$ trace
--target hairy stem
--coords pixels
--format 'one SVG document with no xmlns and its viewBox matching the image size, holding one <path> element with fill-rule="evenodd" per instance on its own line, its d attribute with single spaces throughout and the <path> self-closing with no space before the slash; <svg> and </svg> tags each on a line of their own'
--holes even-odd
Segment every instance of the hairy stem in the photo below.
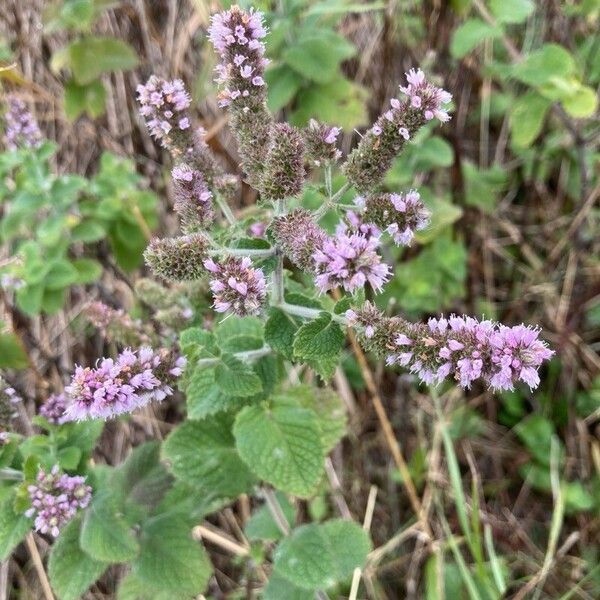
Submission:
<svg viewBox="0 0 600 600">
<path fill-rule="evenodd" d="M 259 359 L 272 353 L 272 349 L 268 346 L 265 346 L 259 349 L 245 351 L 233 354 L 234 357 L 240 360 L 247 362 Z M 206 367 L 215 365 L 219 363 L 221 359 L 218 357 L 213 358 L 202 358 L 197 361 L 197 366 Z"/>
<path fill-rule="evenodd" d="M 224 216 L 230 225 L 236 225 L 237 220 L 234 215 L 226 201 L 222 198 L 220 194 L 214 194 L 215 200 Z"/>
<path fill-rule="evenodd" d="M 337 202 L 346 191 L 352 186 L 347 182 L 334 194 L 327 199 L 323 204 L 323 205 L 313 212 L 313 217 L 318 221 L 323 217 L 325 213 L 334 208 Z"/>
<path fill-rule="evenodd" d="M 286 303 L 288 302 L 281 302 L 273 305 L 276 307 L 291 315 L 298 316 L 304 318 L 311 319 L 319 317 L 323 312 L 330 314 L 333 321 L 335 321 L 343 325 L 347 325 L 348 321 L 344 316 L 335 314 L 322 309 L 317 309 Z"/>
<path fill-rule="evenodd" d="M 240 248 L 222 247 L 218 247 L 209 251 L 209 254 L 214 255 L 219 255 L 226 254 L 230 256 L 246 256 L 252 258 L 268 258 L 277 254 L 276 249 L 272 248 L 266 249 L 248 249 Z"/>
</svg>

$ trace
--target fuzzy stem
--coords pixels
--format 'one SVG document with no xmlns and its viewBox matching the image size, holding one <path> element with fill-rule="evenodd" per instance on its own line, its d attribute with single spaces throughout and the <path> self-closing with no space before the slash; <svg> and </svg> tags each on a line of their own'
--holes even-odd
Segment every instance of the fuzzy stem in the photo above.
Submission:
<svg viewBox="0 0 600 600">
<path fill-rule="evenodd" d="M 277 251 L 273 248 L 267 249 L 249 249 L 239 248 L 221 247 L 217 247 L 214 249 L 209 251 L 209 254 L 214 255 L 219 255 L 226 254 L 232 256 L 238 256 L 256 258 L 268 258 L 275 255 Z"/>
<path fill-rule="evenodd" d="M 272 353 L 272 349 L 268 346 L 265 346 L 259 349 L 252 350 L 236 353 L 233 356 L 238 359 L 244 361 L 253 361 L 268 355 Z M 213 358 L 203 358 L 198 360 L 196 364 L 201 367 L 207 367 L 215 365 L 219 363 L 221 359 L 218 357 Z"/>
<path fill-rule="evenodd" d="M 282 302 L 273 305 L 289 314 L 309 319 L 317 318 L 324 312 L 331 315 L 332 320 L 344 325 L 348 324 L 347 320 L 344 316 L 335 314 L 322 309 L 317 309 L 286 303 L 288 302 Z"/>
<path fill-rule="evenodd" d="M 220 194 L 215 193 L 214 196 L 215 200 L 224 216 L 230 225 L 236 225 L 237 221 L 234 215 L 226 201 L 222 198 Z"/>
<path fill-rule="evenodd" d="M 327 199 L 323 204 L 323 205 L 313 212 L 313 217 L 318 221 L 323 217 L 325 213 L 334 208 L 337 202 L 346 191 L 352 186 L 347 182 L 334 194 Z"/>
<path fill-rule="evenodd" d="M 4 467 L 6 468 L 0 469 L 0 480 L 15 481 L 23 481 L 23 474 L 19 471 L 8 467 Z"/>
</svg>

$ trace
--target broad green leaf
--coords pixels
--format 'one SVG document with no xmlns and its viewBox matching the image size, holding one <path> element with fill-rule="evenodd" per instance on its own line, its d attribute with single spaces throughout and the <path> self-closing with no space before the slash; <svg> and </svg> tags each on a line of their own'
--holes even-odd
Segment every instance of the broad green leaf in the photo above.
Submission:
<svg viewBox="0 0 600 600">
<path fill-rule="evenodd" d="M 291 315 L 277 308 L 271 308 L 269 311 L 269 316 L 265 325 L 265 341 L 268 345 L 287 359 L 291 361 L 293 358 L 293 344 L 294 336 L 300 324 L 301 320 L 297 317 Z"/>
<path fill-rule="evenodd" d="M 65 86 L 64 107 L 67 118 L 72 122 L 85 112 L 91 117 L 94 118 L 101 116 L 105 111 L 106 91 L 101 80 L 94 80 L 84 85 L 80 85 L 74 80 L 69 80 Z"/>
<path fill-rule="evenodd" d="M 237 416 L 234 428 L 236 444 L 241 457 L 257 476 L 285 492 L 304 497 L 310 496 L 315 490 L 322 476 L 324 455 L 317 418 L 314 412 L 289 403 L 284 398 L 274 398 L 272 406 L 250 406 L 243 409 Z"/>
<path fill-rule="evenodd" d="M 354 46 L 337 33 L 329 30 L 321 30 L 303 39 L 283 51 L 282 60 L 302 76 L 317 83 L 324 84 L 332 80 L 338 74 L 338 67 L 341 62 L 353 56 L 356 51 Z"/>
<path fill-rule="evenodd" d="M 231 396 L 238 397 L 246 397 L 254 395 L 258 393 L 262 390 L 262 381 L 249 365 L 236 358 L 230 354 L 222 354 L 221 361 L 215 368 L 215 380 L 220 389 L 225 393 Z"/>
<path fill-rule="evenodd" d="M 312 600 L 315 596 L 314 591 L 307 592 L 307 590 L 297 586 L 274 571 L 269 579 L 268 583 L 263 592 L 262 600 Z"/>
<path fill-rule="evenodd" d="M 463 169 L 463 176 L 465 180 L 465 199 L 466 203 L 472 206 L 476 206 L 487 212 L 492 212 L 496 205 L 499 195 L 506 189 L 509 180 L 507 171 L 499 165 L 494 165 L 487 169 L 479 169 L 472 163 L 468 161 L 464 161 L 462 165 Z"/>
<path fill-rule="evenodd" d="M 4 560 L 10 555 L 13 550 L 24 538 L 31 528 L 33 519 L 25 517 L 23 513 L 16 513 L 14 509 L 15 496 L 15 492 L 11 491 L 0 503 L 0 560 Z"/>
<path fill-rule="evenodd" d="M 455 58 L 462 58 L 472 50 L 487 39 L 492 39 L 501 35 L 502 33 L 501 29 L 488 24 L 481 20 L 476 18 L 468 19 L 457 28 L 454 32 L 450 46 L 451 55 Z"/>
<path fill-rule="evenodd" d="M 598 107 L 598 97 L 595 90 L 587 86 L 581 85 L 576 93 L 571 96 L 562 99 L 561 102 L 566 112 L 571 116 L 575 118 L 584 118 L 591 117 L 596 111 Z"/>
<path fill-rule="evenodd" d="M 297 586 L 307 590 L 326 589 L 350 578 L 355 568 L 364 566 L 371 544 L 367 533 L 358 525 L 351 521 L 334 520 L 319 524 L 310 524 L 299 527 L 280 543 L 274 554 L 274 571 Z"/>
<path fill-rule="evenodd" d="M 135 504 L 144 506 L 149 510 L 159 503 L 174 479 L 160 462 L 160 442 L 152 441 L 143 444 L 134 449 L 127 458 L 115 471 L 113 482 L 128 501 Z"/>
<path fill-rule="evenodd" d="M 23 369 L 29 365 L 28 357 L 19 339 L 13 332 L 0 333 L 0 368 Z"/>
<path fill-rule="evenodd" d="M 535 6 L 533 0 L 490 0 L 490 8 L 495 18 L 499 23 L 514 24 L 522 23 L 533 13 Z"/>
<path fill-rule="evenodd" d="M 219 412 L 226 411 L 234 408 L 238 408 L 241 404 L 240 398 L 224 392 L 217 384 L 215 380 L 215 367 L 207 367 L 203 368 L 197 367 L 189 378 L 188 383 L 185 389 L 188 418 L 193 419 L 201 419 Z"/>
<path fill-rule="evenodd" d="M 276 112 L 288 105 L 296 95 L 300 88 L 303 80 L 302 77 L 285 64 L 266 70 L 266 79 L 268 87 L 268 107 L 272 112 Z"/>
<path fill-rule="evenodd" d="M 226 319 L 220 323 L 215 328 L 214 333 L 218 346 L 225 352 L 238 352 L 260 348 L 263 346 L 264 328 L 262 321 L 256 317 L 246 316 L 246 317 Z"/>
<path fill-rule="evenodd" d="M 127 70 L 134 68 L 139 63 L 136 53 L 130 45 L 123 41 L 112 37 L 88 36 L 76 40 L 69 45 L 69 57 L 68 64 L 72 70 L 76 82 L 80 85 L 88 84 L 97 79 L 105 72 Z"/>
<path fill-rule="evenodd" d="M 218 497 L 235 497 L 250 490 L 254 483 L 255 479 L 238 454 L 231 431 L 230 419 L 225 416 L 218 415 L 201 421 L 186 421 L 168 436 L 162 447 L 162 456 L 170 465 L 170 469 L 175 476 L 193 487 Z"/>
<path fill-rule="evenodd" d="M 294 357 L 301 359 L 312 359 L 319 360 L 333 357 L 337 357 L 343 346 L 345 337 L 339 325 L 331 319 L 331 315 L 325 312 L 316 318 L 302 325 L 295 335 L 293 345 Z"/>
<path fill-rule="evenodd" d="M 82 550 L 79 542 L 81 523 L 81 518 L 78 516 L 65 526 L 61 531 L 60 535 L 52 546 L 48 563 L 48 574 L 53 589 L 61 600 L 78 600 L 85 592 L 102 574 L 108 568 L 109 563 L 96 560 Z"/>
<path fill-rule="evenodd" d="M 212 570 L 210 562 L 201 544 L 193 540 L 190 528 L 182 517 L 165 514 L 144 522 L 141 534 L 141 555 L 132 563 L 132 573 L 153 590 L 170 592 L 172 598 L 188 598 L 202 593 L 208 583 Z"/>
<path fill-rule="evenodd" d="M 66 287 L 76 282 L 79 275 L 77 269 L 67 260 L 65 259 L 54 262 L 45 278 L 45 285 L 48 290 L 58 290 Z"/>
<path fill-rule="evenodd" d="M 44 291 L 44 286 L 39 284 L 35 285 L 26 285 L 20 288 L 16 292 L 16 298 L 18 307 L 26 313 L 31 316 L 38 314 L 41 310 L 42 306 Z"/>
<path fill-rule="evenodd" d="M 117 600 L 146 600 L 151 597 L 154 600 L 176 600 L 170 590 L 162 591 L 158 590 L 143 581 L 137 576 L 130 572 L 120 581 L 117 593 Z M 185 600 L 188 600 L 189 597 L 186 593 Z"/>
<path fill-rule="evenodd" d="M 551 103 L 550 101 L 534 91 L 530 91 L 518 97 L 515 102 L 512 109 L 509 122 L 510 124 L 512 142 L 519 147 L 529 147 L 538 136 L 543 126 L 544 120 Z"/>
<path fill-rule="evenodd" d="M 76 225 L 73 228 L 71 232 L 71 239 L 74 241 L 81 241 L 87 243 L 94 242 L 104 238 L 106 235 L 106 228 L 99 222 L 92 219 L 86 219 Z"/>
<path fill-rule="evenodd" d="M 77 270 L 77 283 L 82 284 L 87 284 L 92 283 L 98 280 L 102 274 L 102 265 L 97 260 L 89 258 L 79 258 L 73 260 L 71 264 Z"/>
<path fill-rule="evenodd" d="M 566 77 L 573 74 L 575 70 L 575 62 L 571 54 L 563 47 L 557 44 L 544 44 L 541 48 L 529 54 L 518 64 L 512 70 L 512 75 L 517 79 L 527 84 L 534 86 L 542 86 L 551 82 L 554 77 Z"/>
<path fill-rule="evenodd" d="M 318 418 L 318 425 L 325 454 L 330 452 L 344 435 L 346 431 L 346 411 L 342 400 L 338 394 L 330 388 L 317 388 L 313 386 L 303 385 L 286 390 L 285 394 L 287 398 L 297 401 L 303 407 L 314 411 Z"/>
<path fill-rule="evenodd" d="M 129 526 L 121 514 L 117 503 L 113 497 L 113 490 L 108 489 L 95 494 L 91 504 L 85 512 L 80 537 L 80 544 L 90 556 L 99 561 L 114 562 L 124 562 L 132 559 L 139 553 L 139 544 Z"/>
<path fill-rule="evenodd" d="M 427 198 L 423 197 L 424 203 L 431 212 L 431 222 L 425 229 L 416 233 L 416 240 L 423 245 L 429 243 L 435 239 L 446 229 L 461 218 L 463 212 L 461 207 L 451 203 L 449 200 L 443 197 L 432 196 Z"/>
<path fill-rule="evenodd" d="M 514 429 L 515 433 L 533 456 L 543 465 L 549 466 L 550 462 L 551 439 L 555 432 L 554 424 L 551 421 L 539 414 L 531 414 L 520 422 Z"/>
</svg>

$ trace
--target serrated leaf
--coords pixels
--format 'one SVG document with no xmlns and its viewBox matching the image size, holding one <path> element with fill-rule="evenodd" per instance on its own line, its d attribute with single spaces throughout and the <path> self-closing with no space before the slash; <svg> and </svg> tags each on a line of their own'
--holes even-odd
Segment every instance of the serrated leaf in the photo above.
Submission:
<svg viewBox="0 0 600 600">
<path fill-rule="evenodd" d="M 346 430 L 346 411 L 342 400 L 336 392 L 329 388 L 318 388 L 306 385 L 302 385 L 286 390 L 286 397 L 296 400 L 302 407 L 307 408 L 315 412 L 318 418 L 318 423 L 325 454 L 328 454 L 345 434 Z"/>
<path fill-rule="evenodd" d="M 188 384 L 185 388 L 188 418 L 193 419 L 202 419 L 210 415 L 236 408 L 240 406 L 240 398 L 226 393 L 218 386 L 215 380 L 215 367 L 209 367 L 205 368 L 196 368 L 189 378 Z"/>
<path fill-rule="evenodd" d="M 354 570 L 363 566 L 371 546 L 368 534 L 358 525 L 352 521 L 334 520 L 319 524 L 311 524 L 302 526 L 294 530 L 291 535 L 281 542 L 274 553 L 274 571 L 297 586 L 307 590 L 326 589 L 351 577 Z"/>
<path fill-rule="evenodd" d="M 160 591 L 155 589 L 151 586 L 146 584 L 137 576 L 130 572 L 120 581 L 117 593 L 117 600 L 146 600 L 151 597 L 154 600 L 174 600 L 170 591 Z M 189 598 L 186 594 L 186 600 Z"/>
<path fill-rule="evenodd" d="M 13 550 L 23 539 L 30 529 L 32 524 L 32 519 L 26 517 L 21 513 L 16 513 L 13 507 L 15 500 L 15 492 L 11 491 L 0 504 L 0 560 L 4 560 L 10 555 Z"/>
<path fill-rule="evenodd" d="M 139 545 L 132 531 L 120 512 L 111 490 L 106 491 L 95 494 L 91 504 L 85 512 L 80 537 L 80 544 L 90 556 L 99 561 L 112 562 L 124 562 L 132 559 L 139 553 Z"/>
<path fill-rule="evenodd" d="M 333 321 L 330 314 L 324 312 L 318 317 L 304 324 L 297 332 L 294 338 L 293 347 L 294 356 L 301 359 L 325 359 L 337 356 L 342 349 L 345 337 L 339 325 Z"/>
<path fill-rule="evenodd" d="M 231 396 L 238 397 L 246 397 L 254 395 L 258 393 L 262 390 L 262 381 L 249 365 L 243 362 L 230 354 L 222 354 L 221 361 L 215 368 L 215 380 L 220 389 L 225 393 Z"/>
<path fill-rule="evenodd" d="M 108 568 L 109 563 L 96 560 L 81 549 L 79 542 L 81 523 L 79 515 L 62 529 L 59 536 L 52 546 L 48 563 L 48 573 L 52 587 L 61 600 L 78 600 L 85 592 L 102 574 Z"/>
<path fill-rule="evenodd" d="M 219 347 L 226 352 L 238 352 L 248 350 L 261 348 L 263 344 L 264 332 L 264 326 L 262 321 L 255 317 L 247 316 L 242 317 L 226 319 L 217 325 L 214 332 L 215 338 Z"/>
<path fill-rule="evenodd" d="M 274 571 L 269 579 L 268 583 L 263 592 L 262 600 L 281 600 L 285 598 L 285 600 L 312 600 L 315 596 L 314 591 L 307 592 L 307 590 L 297 586 Z"/>
<path fill-rule="evenodd" d="M 198 595 L 204 591 L 212 572 L 211 564 L 201 544 L 193 540 L 190 528 L 182 517 L 165 514 L 146 521 L 141 532 L 141 554 L 132 564 L 132 572 L 146 585 L 159 591 L 168 591 L 172 598 L 187 598 Z"/>
<path fill-rule="evenodd" d="M 300 325 L 300 319 L 289 314 L 277 308 L 271 308 L 269 312 L 269 316 L 265 325 L 265 341 L 268 345 L 287 359 L 291 361 L 293 358 L 293 342 L 295 334 Z"/>
<path fill-rule="evenodd" d="M 240 457 L 235 447 L 235 443 L 231 430 L 231 421 L 225 414 L 200 421 L 186 421 L 168 436 L 162 447 L 162 457 L 170 463 L 170 470 L 178 478 L 195 488 L 218 497 L 226 496 L 234 498 L 250 490 L 255 482 L 255 478 Z"/>
<path fill-rule="evenodd" d="M 248 406 L 238 413 L 234 428 L 234 435 L 240 456 L 258 477 L 267 481 L 283 491 L 303 497 L 310 496 L 315 490 L 322 476 L 324 455 L 316 414 L 314 412 L 289 403 L 283 398 L 274 398 L 271 407 L 261 406 Z"/>
<path fill-rule="evenodd" d="M 114 471 L 113 484 L 118 486 L 128 502 L 144 506 L 149 510 L 159 503 L 173 481 L 172 477 L 160 462 L 160 442 L 152 441 L 143 444 L 134 449 L 124 462 Z"/>
</svg>

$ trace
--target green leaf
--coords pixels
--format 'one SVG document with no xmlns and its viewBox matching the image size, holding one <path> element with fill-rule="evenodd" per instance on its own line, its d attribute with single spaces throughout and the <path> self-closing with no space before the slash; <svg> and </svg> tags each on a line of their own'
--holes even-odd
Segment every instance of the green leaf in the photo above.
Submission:
<svg viewBox="0 0 600 600">
<path fill-rule="evenodd" d="M 81 241 L 87 243 L 94 242 L 103 239 L 106 235 L 106 228 L 99 222 L 92 219 L 86 219 L 76 225 L 71 232 L 71 239 L 74 241 Z"/>
<path fill-rule="evenodd" d="M 176 515 L 164 514 L 145 522 L 141 534 L 141 554 L 132 564 L 132 571 L 144 584 L 159 591 L 168 591 L 172 598 L 187 598 L 203 593 L 212 572 L 211 564 L 202 546 L 192 538 L 190 528 L 184 519 Z"/>
<path fill-rule="evenodd" d="M 81 597 L 90 586 L 99 578 L 109 565 L 109 563 L 96 560 L 82 550 L 79 543 L 81 520 L 79 515 L 62 529 L 58 538 L 52 546 L 48 563 L 48 573 L 52 587 L 61 600 L 76 600 Z"/>
<path fill-rule="evenodd" d="M 234 408 L 238 408 L 241 404 L 240 398 L 224 392 L 217 384 L 215 380 L 215 367 L 208 367 L 206 368 L 196 368 L 190 378 L 188 384 L 185 389 L 187 406 L 188 418 L 193 419 L 201 419 L 219 412 L 226 411 Z"/>
<path fill-rule="evenodd" d="M 127 70 L 134 68 L 138 63 L 137 54 L 130 45 L 123 41 L 112 37 L 88 36 L 79 39 L 71 43 L 68 48 L 69 58 L 69 65 L 73 72 L 74 78 L 79 85 L 88 84 L 97 79 L 105 72 Z"/>
<path fill-rule="evenodd" d="M 294 336 L 300 324 L 300 319 L 289 314 L 277 308 L 271 308 L 269 311 L 269 316 L 265 325 L 265 341 L 268 345 L 287 359 L 291 361 L 293 358 L 293 344 Z"/>
<path fill-rule="evenodd" d="M 214 333 L 218 346 L 225 352 L 238 352 L 255 349 L 259 349 L 263 346 L 264 328 L 262 321 L 256 317 L 246 316 L 246 317 L 226 319 L 216 326 Z"/>
<path fill-rule="evenodd" d="M 326 589 L 351 577 L 354 569 L 364 566 L 371 545 L 368 535 L 359 525 L 351 521 L 334 520 L 319 524 L 311 524 L 302 526 L 294 530 L 291 535 L 281 542 L 274 553 L 274 571 L 297 586 L 307 590 Z"/>
<path fill-rule="evenodd" d="M 451 55 L 458 59 L 463 57 L 487 39 L 493 39 L 503 34 L 500 28 L 490 25 L 479 19 L 468 19 L 455 30 L 450 46 Z"/>
<path fill-rule="evenodd" d="M 266 70 L 266 80 L 268 87 L 268 107 L 272 112 L 276 112 L 289 104 L 295 96 L 301 87 L 303 78 L 286 65 L 282 65 Z"/>
<path fill-rule="evenodd" d="M 77 283 L 82 284 L 87 284 L 92 283 L 98 280 L 102 274 L 102 265 L 96 260 L 88 258 L 80 258 L 72 260 L 72 266 L 77 270 Z"/>
<path fill-rule="evenodd" d="M 555 432 L 554 426 L 552 422 L 543 416 L 536 414 L 532 414 L 520 422 L 514 429 L 517 435 L 533 456 L 543 465 L 549 466 L 550 460 L 551 439 Z"/>
<path fill-rule="evenodd" d="M 472 163 L 466 160 L 462 163 L 463 171 L 463 176 L 465 180 L 465 199 L 466 203 L 472 206 L 476 206 L 487 212 L 492 212 L 495 208 L 498 197 L 506 188 L 509 181 L 507 171 L 502 167 L 498 165 L 494 165 L 488 169 L 479 169 Z"/>
<path fill-rule="evenodd" d="M 64 107 L 67 118 L 72 122 L 82 114 L 87 113 L 90 117 L 95 118 L 101 115 L 105 112 L 106 91 L 101 80 L 94 80 L 84 85 L 80 85 L 74 80 L 69 80 L 65 86 Z"/>
<path fill-rule="evenodd" d="M 520 81 L 533 86 L 542 86 L 551 82 L 554 77 L 566 77 L 573 74 L 575 70 L 575 62 L 571 54 L 562 46 L 555 44 L 544 44 L 541 48 L 527 55 L 522 62 L 513 67 L 512 71 L 512 75 Z"/>
<path fill-rule="evenodd" d="M 44 289 L 43 285 L 27 285 L 18 289 L 16 293 L 17 306 L 26 313 L 31 316 L 38 314 L 41 310 L 43 298 Z"/>
<path fill-rule="evenodd" d="M 257 476 L 272 484 L 283 491 L 307 498 L 314 492 L 322 476 L 324 455 L 316 414 L 311 411 L 290 403 L 284 398 L 273 398 L 272 406 L 248 406 L 238 413 L 234 428 L 234 434 L 239 454 Z"/>
<path fill-rule="evenodd" d="M 514 24 L 522 23 L 533 13 L 535 6 L 533 0 L 490 0 L 490 8 L 495 18 L 499 23 Z"/>
<path fill-rule="evenodd" d="M 109 489 L 95 494 L 91 504 L 85 513 L 80 538 L 80 544 L 90 556 L 99 561 L 114 562 L 124 562 L 132 559 L 139 553 L 139 545 L 133 533 L 121 514 L 113 495 L 113 490 Z"/>
<path fill-rule="evenodd" d="M 0 503 L 0 560 L 6 560 L 13 550 L 24 538 L 29 531 L 32 525 L 32 519 L 26 517 L 21 513 L 16 513 L 14 509 L 15 496 L 15 492 L 11 491 Z"/>
<path fill-rule="evenodd" d="M 222 354 L 221 361 L 216 367 L 215 372 L 215 380 L 220 389 L 225 393 L 231 396 L 238 397 L 246 397 L 254 395 L 258 393 L 262 390 L 262 381 L 249 365 L 236 358 L 230 354 Z"/>
<path fill-rule="evenodd" d="M 339 355 L 344 343 L 345 337 L 339 325 L 333 321 L 330 314 L 323 312 L 320 316 L 304 324 L 297 332 L 294 338 L 293 347 L 294 357 L 301 359 L 313 359 L 318 360 L 330 358 Z"/>
<path fill-rule="evenodd" d="M 446 229 L 461 218 L 463 213 L 461 207 L 451 203 L 447 198 L 435 196 L 429 197 L 423 196 L 424 203 L 431 213 L 431 221 L 428 227 L 424 230 L 416 233 L 416 238 L 419 243 L 426 244 L 431 242 L 438 237 Z"/>
<path fill-rule="evenodd" d="M 223 414 L 201 421 L 186 421 L 172 432 L 163 443 L 162 456 L 170 465 L 170 470 L 175 476 L 193 487 L 204 491 L 213 496 L 234 498 L 249 491 L 256 480 L 238 454 L 231 431 L 230 419 Z"/>
<path fill-rule="evenodd" d="M 338 74 L 338 67 L 341 62 L 353 56 L 356 52 L 355 47 L 339 34 L 328 30 L 321 30 L 302 39 L 297 43 L 285 49 L 281 57 L 291 68 L 307 79 L 323 84 L 330 82 Z"/>
<path fill-rule="evenodd" d="M 295 585 L 274 571 L 269 579 L 268 583 L 263 592 L 262 600 L 312 600 L 315 596 L 314 591 L 308 592 L 304 589 Z"/>
<path fill-rule="evenodd" d="M 45 286 L 50 290 L 58 290 L 69 286 L 77 281 L 78 277 L 78 271 L 68 260 L 64 259 L 65 260 L 59 260 L 54 262 L 45 278 Z"/>
<path fill-rule="evenodd" d="M 153 441 L 144 443 L 133 450 L 127 458 L 115 471 L 113 479 L 114 484 L 129 502 L 151 509 L 159 503 L 173 481 L 172 477 L 160 462 L 160 442 Z"/>
<path fill-rule="evenodd" d="M 510 114 L 510 118 L 509 122 L 511 131 L 511 138 L 514 145 L 522 148 L 529 147 L 535 140 L 539 134 L 542 128 L 546 114 L 551 104 L 550 101 L 534 91 L 530 91 L 518 97 L 514 103 Z"/>
<path fill-rule="evenodd" d="M 134 574 L 130 572 L 120 581 L 117 593 L 117 600 L 146 600 L 150 597 L 153 600 L 174 600 L 173 594 L 169 591 L 160 591 L 147 584 Z M 185 600 L 188 600 L 189 596 L 185 595 Z"/>
<path fill-rule="evenodd" d="M 587 86 L 581 85 L 577 91 L 577 92 L 570 96 L 562 99 L 561 102 L 566 112 L 571 116 L 575 118 L 584 118 L 591 117 L 596 111 L 598 107 L 598 97 L 595 90 Z"/>
<path fill-rule="evenodd" d="M 286 397 L 295 400 L 303 407 L 314 411 L 318 418 L 318 425 L 325 455 L 330 452 L 344 435 L 346 431 L 346 410 L 341 398 L 335 391 L 329 388 L 318 388 L 306 385 L 291 388 L 285 392 Z"/>
<path fill-rule="evenodd" d="M 18 337 L 13 333 L 8 332 L 0 334 L 0 368 L 23 369 L 29 365 L 28 357 Z"/>
</svg>

